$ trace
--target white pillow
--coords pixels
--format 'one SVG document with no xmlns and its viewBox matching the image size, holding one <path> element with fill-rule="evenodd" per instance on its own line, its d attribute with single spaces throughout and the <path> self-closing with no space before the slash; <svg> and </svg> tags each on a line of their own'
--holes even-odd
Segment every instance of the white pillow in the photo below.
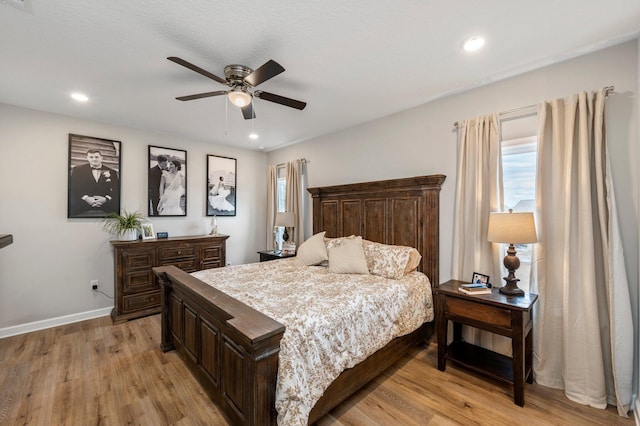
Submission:
<svg viewBox="0 0 640 426">
<path fill-rule="evenodd" d="M 324 241 L 325 230 L 314 235 L 301 244 L 298 248 L 296 255 L 297 264 L 303 266 L 317 265 L 328 259 L 327 250 Z"/>
<path fill-rule="evenodd" d="M 362 246 L 362 238 L 359 236 L 351 239 L 345 239 L 339 246 L 328 249 L 329 267 L 329 271 L 335 273 L 369 274 L 367 263 Z"/>
</svg>

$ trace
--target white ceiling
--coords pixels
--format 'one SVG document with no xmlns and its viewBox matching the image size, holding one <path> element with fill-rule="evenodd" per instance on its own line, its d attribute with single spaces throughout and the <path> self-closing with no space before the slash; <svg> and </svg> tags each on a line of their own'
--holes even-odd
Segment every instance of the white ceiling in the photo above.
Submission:
<svg viewBox="0 0 640 426">
<path fill-rule="evenodd" d="M 640 30 L 640 2 L 636 0 L 347 0 L 236 0 L 232 1 L 200 0 L 0 0 L 0 102 L 118 125 L 237 147 L 270 149 L 373 120 L 451 94 L 637 37 Z M 255 101 L 256 120 L 243 120 L 241 112 L 222 96 L 184 102 L 176 101 L 174 97 L 223 89 L 227 87 L 165 59 L 169 56 L 178 56 L 224 78 L 223 66 L 237 62 L 255 69 L 271 58 L 283 65 L 287 71 L 260 85 L 259 89 L 308 102 L 307 109 L 300 111 L 262 100 Z M 482 52 L 467 54 L 459 47 L 464 38 L 478 33 L 488 40 Z M 91 101 L 80 105 L 68 97 L 73 90 L 86 93 Z M 256 142 L 247 137 L 253 129 L 261 136 Z"/>
</svg>

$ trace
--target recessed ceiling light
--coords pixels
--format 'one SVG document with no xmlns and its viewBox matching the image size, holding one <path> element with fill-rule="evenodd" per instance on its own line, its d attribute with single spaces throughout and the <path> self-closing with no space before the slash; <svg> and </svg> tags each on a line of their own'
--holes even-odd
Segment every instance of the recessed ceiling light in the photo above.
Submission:
<svg viewBox="0 0 640 426">
<path fill-rule="evenodd" d="M 70 94 L 71 98 L 79 102 L 86 102 L 90 99 L 87 96 L 81 93 L 76 93 L 78 92 Z"/>
<path fill-rule="evenodd" d="M 256 133 L 251 133 L 250 135 L 249 133 L 249 138 L 255 140 L 257 140 L 259 137 L 260 136 Z"/>
<path fill-rule="evenodd" d="M 480 50 L 478 49 L 482 48 L 485 43 L 485 39 L 483 37 L 477 36 L 472 36 L 465 40 L 462 44 L 462 48 L 466 51 L 470 52 Z"/>
</svg>

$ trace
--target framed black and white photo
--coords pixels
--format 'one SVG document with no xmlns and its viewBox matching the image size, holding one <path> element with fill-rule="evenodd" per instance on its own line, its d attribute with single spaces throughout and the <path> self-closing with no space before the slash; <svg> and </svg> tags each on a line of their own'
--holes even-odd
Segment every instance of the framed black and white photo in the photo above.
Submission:
<svg viewBox="0 0 640 426">
<path fill-rule="evenodd" d="M 187 152 L 183 150 L 153 146 L 149 145 L 148 201 L 147 206 L 149 217 L 158 216 L 186 216 L 187 212 Z"/>
<path fill-rule="evenodd" d="M 103 218 L 112 213 L 120 213 L 120 194 L 121 142 L 112 140 L 74 134 L 69 134 L 68 175 L 68 218 Z"/>
<path fill-rule="evenodd" d="M 490 276 L 475 272 L 474 271 L 471 282 L 474 284 L 482 284 L 489 287 L 491 286 L 489 282 L 489 277 Z"/>
<path fill-rule="evenodd" d="M 236 201 L 237 183 L 236 179 L 237 173 L 237 159 L 212 155 L 207 155 L 207 190 L 206 194 L 207 216 L 236 216 Z"/>
</svg>

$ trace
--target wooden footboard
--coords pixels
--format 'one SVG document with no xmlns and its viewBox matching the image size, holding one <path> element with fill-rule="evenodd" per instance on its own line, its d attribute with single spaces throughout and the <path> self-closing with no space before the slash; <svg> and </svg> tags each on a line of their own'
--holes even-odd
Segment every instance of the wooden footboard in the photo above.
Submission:
<svg viewBox="0 0 640 426">
<path fill-rule="evenodd" d="M 275 399 L 280 341 L 285 329 L 283 325 L 221 292 L 174 266 L 154 267 L 153 272 L 160 278 L 162 290 L 161 330 L 163 351 L 176 350 L 202 385 L 210 397 L 225 413 L 232 424 L 247 425 L 276 425 Z M 309 424 L 313 423 L 402 357 L 409 348 L 428 340 L 433 330 L 433 323 L 427 323 L 413 333 L 395 339 L 386 346 L 356 366 L 343 372 L 332 384 L 310 412 Z"/>
<path fill-rule="evenodd" d="M 152 268 L 161 281 L 162 313 L 161 331 L 163 352 L 176 349 L 214 402 L 225 412 L 232 424 L 257 425 L 276 425 L 275 397 L 280 341 L 285 329 L 283 325 L 206 284 L 174 266 Z"/>
</svg>

